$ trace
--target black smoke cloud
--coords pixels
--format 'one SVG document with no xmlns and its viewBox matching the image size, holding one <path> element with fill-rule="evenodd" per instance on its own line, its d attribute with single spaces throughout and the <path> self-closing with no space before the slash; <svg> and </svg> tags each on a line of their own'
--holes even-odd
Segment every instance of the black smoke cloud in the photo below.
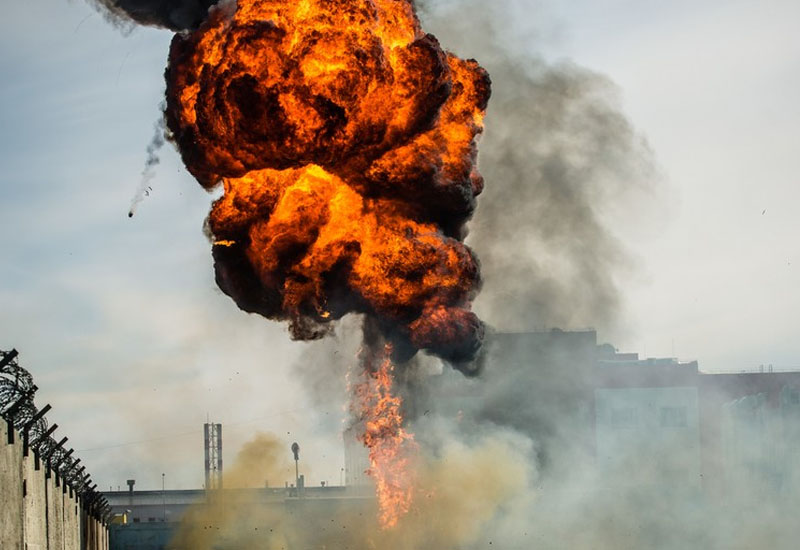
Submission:
<svg viewBox="0 0 800 550">
<path fill-rule="evenodd" d="M 88 0 L 93 4 L 110 20 L 116 24 L 125 27 L 129 27 L 135 24 L 165 28 L 176 32 L 196 29 L 208 15 L 209 8 L 217 3 L 217 0 Z"/>
<path fill-rule="evenodd" d="M 623 288 L 635 272 L 635 260 L 617 234 L 615 223 L 621 217 L 641 219 L 661 215 L 653 210 L 665 190 L 653 151 L 622 112 L 619 90 L 608 77 L 568 61 L 551 62 L 537 54 L 535 36 L 525 44 L 512 38 L 518 4 L 510 1 L 486 2 L 479 0 L 418 0 L 423 25 L 449 49 L 479 60 L 493 78 L 493 95 L 488 110 L 477 164 L 487 184 L 469 227 L 467 242 L 481 260 L 483 288 L 475 303 L 475 312 L 489 325 L 501 331 L 523 331 L 553 327 L 568 328 L 594 327 L 602 334 L 617 330 L 626 325 Z"/>
</svg>

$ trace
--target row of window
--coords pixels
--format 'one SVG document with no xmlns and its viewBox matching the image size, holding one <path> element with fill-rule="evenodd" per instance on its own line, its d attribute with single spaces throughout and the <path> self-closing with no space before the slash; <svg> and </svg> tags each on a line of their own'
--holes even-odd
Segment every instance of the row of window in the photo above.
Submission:
<svg viewBox="0 0 800 550">
<path fill-rule="evenodd" d="M 633 428 L 638 427 L 638 411 L 636 407 L 624 407 L 620 408 L 612 408 L 611 411 L 610 421 L 612 428 L 618 429 Z M 661 407 L 659 417 L 661 427 L 670 428 L 678 428 L 687 427 L 688 423 L 686 407 Z"/>
</svg>

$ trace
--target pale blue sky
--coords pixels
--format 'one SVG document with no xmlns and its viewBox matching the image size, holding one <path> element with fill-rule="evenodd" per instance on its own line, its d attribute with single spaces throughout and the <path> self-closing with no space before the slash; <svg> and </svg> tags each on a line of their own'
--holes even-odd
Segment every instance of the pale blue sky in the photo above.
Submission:
<svg viewBox="0 0 800 550">
<path fill-rule="evenodd" d="M 201 230 L 210 199 L 184 170 L 172 148 L 164 147 L 153 190 L 132 220 L 126 214 L 137 185 L 163 91 L 162 76 L 171 33 L 141 28 L 123 36 L 82 1 L 42 0 L 6 5 L 0 27 L 0 125 L 0 349 L 16 347 L 41 388 L 39 402 L 55 405 L 51 417 L 79 451 L 167 435 L 151 443 L 79 452 L 103 488 L 136 476 L 144 486 L 158 486 L 162 470 L 174 486 L 191 487 L 202 482 L 201 424 L 208 412 L 225 424 L 227 457 L 257 428 L 302 440 L 308 461 L 316 463 L 314 476 L 337 483 L 342 454 L 333 429 L 323 438 L 291 368 L 304 346 L 289 342 L 284 328 L 244 314 L 214 287 L 209 246 Z M 520 51 L 539 51 L 552 60 L 566 57 L 606 75 L 619 86 L 625 111 L 652 145 L 665 181 L 663 203 L 643 210 L 666 213 L 646 221 L 634 211 L 616 210 L 605 214 L 618 237 L 628 246 L 639 268 L 626 284 L 626 330 L 607 335 L 622 347 L 644 353 L 696 358 L 710 370 L 737 370 L 765 363 L 800 366 L 800 301 L 799 184 L 800 98 L 800 4 L 793 1 L 573 1 L 503 0 L 510 14 L 508 37 Z"/>
</svg>

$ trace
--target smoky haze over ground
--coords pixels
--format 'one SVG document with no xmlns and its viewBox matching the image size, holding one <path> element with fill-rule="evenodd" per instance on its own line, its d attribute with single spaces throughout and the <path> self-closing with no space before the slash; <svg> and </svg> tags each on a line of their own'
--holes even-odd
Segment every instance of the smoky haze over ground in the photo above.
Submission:
<svg viewBox="0 0 800 550">
<path fill-rule="evenodd" d="M 527 501 L 530 496 L 525 490 L 530 474 L 525 444 L 513 436 L 498 431 L 493 434 L 485 434 L 468 445 L 448 438 L 440 441 L 430 453 L 419 456 L 415 467 L 420 483 L 416 504 L 394 529 L 380 530 L 375 519 L 377 510 L 373 499 L 352 497 L 340 500 L 297 499 L 284 502 L 281 498 L 269 503 L 257 501 L 242 491 L 214 494 L 206 502 L 193 507 L 184 517 L 169 547 L 173 550 L 273 549 L 312 548 L 418 550 L 424 548 L 461 548 L 484 547 L 493 543 L 489 531 L 493 517 L 502 507 Z M 233 466 L 239 489 L 263 487 L 262 479 L 279 478 L 285 474 L 279 466 L 285 445 L 273 437 L 262 434 L 246 445 Z M 504 469 L 493 468 L 498 456 L 511 459 Z"/>
</svg>

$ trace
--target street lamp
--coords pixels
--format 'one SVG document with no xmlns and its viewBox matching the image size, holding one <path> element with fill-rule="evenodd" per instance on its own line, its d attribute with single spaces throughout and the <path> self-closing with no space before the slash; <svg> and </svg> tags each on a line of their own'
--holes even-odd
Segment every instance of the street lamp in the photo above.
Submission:
<svg viewBox="0 0 800 550">
<path fill-rule="evenodd" d="M 295 486 L 297 491 L 297 495 L 300 496 L 299 475 L 299 468 L 298 464 L 299 460 L 299 454 L 300 448 L 298 443 L 294 442 L 291 447 L 294 457 L 296 469 L 296 481 Z"/>
</svg>

